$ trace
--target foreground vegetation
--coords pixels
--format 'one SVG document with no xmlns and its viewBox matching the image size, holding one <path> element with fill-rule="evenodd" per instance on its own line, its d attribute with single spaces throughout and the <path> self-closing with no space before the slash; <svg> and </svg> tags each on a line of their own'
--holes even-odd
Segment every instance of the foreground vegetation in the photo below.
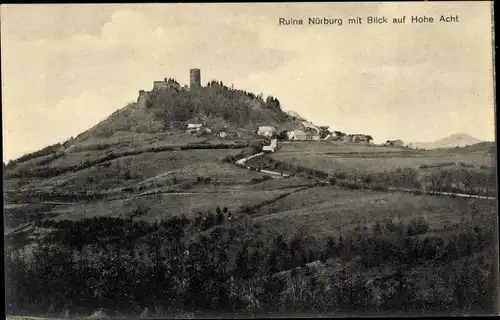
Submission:
<svg viewBox="0 0 500 320">
<path fill-rule="evenodd" d="M 437 235 L 432 233 L 426 220 L 414 219 L 405 223 L 390 220 L 377 222 L 370 228 L 361 225 L 353 230 L 321 240 L 302 230 L 292 234 L 272 233 L 245 216 L 236 219 L 228 209 L 218 209 L 213 213 L 200 214 L 192 219 L 179 217 L 155 223 L 138 222 L 130 219 L 97 218 L 78 221 L 38 221 L 34 229 L 6 236 L 6 255 L 7 308 L 10 314 L 90 314 L 98 309 L 109 315 L 160 316 L 190 313 L 288 314 L 301 312 L 334 315 L 350 313 L 416 314 L 493 312 L 496 288 L 496 228 L 482 219 L 458 225 L 450 232 Z M 28 234 L 37 236 L 30 241 Z M 27 246 L 31 241 L 37 245 Z"/>
</svg>

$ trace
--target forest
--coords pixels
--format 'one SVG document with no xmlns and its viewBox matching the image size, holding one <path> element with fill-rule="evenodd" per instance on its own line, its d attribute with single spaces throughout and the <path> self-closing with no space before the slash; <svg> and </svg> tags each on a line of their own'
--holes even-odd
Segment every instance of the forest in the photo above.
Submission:
<svg viewBox="0 0 500 320">
<path fill-rule="evenodd" d="M 172 122 L 183 121 L 187 121 L 197 117 L 202 116 L 214 119 L 221 119 L 234 125 L 247 125 L 252 123 L 261 122 L 272 124 L 277 124 L 287 120 L 289 117 L 286 113 L 282 111 L 279 100 L 270 96 L 265 100 L 261 97 L 245 91 L 232 89 L 226 86 L 222 83 L 214 80 L 208 83 L 206 87 L 203 87 L 196 91 L 167 89 L 163 90 L 153 90 L 150 95 L 146 104 L 147 108 L 151 109 L 156 117 L 164 122 L 165 128 L 168 128 Z"/>
<path fill-rule="evenodd" d="M 39 238 L 29 240 L 28 231 L 15 233 L 5 237 L 7 308 L 11 314 L 86 315 L 99 311 L 111 316 L 157 317 L 171 315 L 227 313 L 245 315 L 283 315 L 293 313 L 303 313 L 319 315 L 364 314 L 451 314 L 493 312 L 496 291 L 495 252 L 496 236 L 494 226 L 478 223 L 464 223 L 456 227 L 450 235 L 429 234 L 429 223 L 424 219 L 414 219 L 408 222 L 389 221 L 379 222 L 370 227 L 362 226 L 322 240 L 302 230 L 292 234 L 269 234 L 263 226 L 244 215 L 236 218 L 226 207 L 215 212 L 200 213 L 193 219 L 178 217 L 153 223 L 124 219 L 103 217 L 76 221 L 59 221 L 45 220 L 34 223 Z"/>
</svg>

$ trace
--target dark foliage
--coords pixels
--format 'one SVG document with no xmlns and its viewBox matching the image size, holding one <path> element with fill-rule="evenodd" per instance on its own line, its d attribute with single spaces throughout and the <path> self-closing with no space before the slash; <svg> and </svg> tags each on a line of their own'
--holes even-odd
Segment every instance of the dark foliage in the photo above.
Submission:
<svg viewBox="0 0 500 320">
<path fill-rule="evenodd" d="M 289 236 L 277 234 L 267 241 L 255 235 L 261 230 L 259 224 L 249 224 L 243 220 L 228 221 L 231 211 L 218 207 L 215 212 L 201 213 L 193 220 L 179 217 L 154 223 L 105 217 L 76 221 L 38 221 L 35 227 L 52 231 L 39 240 L 31 258 L 23 258 L 18 248 L 23 239 L 19 234 L 6 238 L 5 254 L 7 290 L 7 307 L 10 313 L 60 312 L 90 313 L 101 308 L 124 314 L 140 314 L 145 308 L 171 312 L 216 310 L 220 312 L 311 312 L 319 314 L 325 312 L 426 312 L 433 311 L 462 312 L 481 307 L 491 309 L 494 302 L 492 280 L 494 263 L 489 260 L 494 239 L 493 233 L 479 227 L 465 228 L 445 241 L 440 237 L 427 235 L 428 222 L 416 219 L 405 224 L 392 222 L 377 223 L 370 228 L 359 227 L 341 236 L 328 238 L 324 244 L 300 231 Z M 371 278 L 363 273 L 383 266 L 391 272 L 378 276 L 380 284 L 375 295 Z M 435 267 L 434 279 L 425 279 L 417 271 L 430 263 Z M 437 292 L 437 281 L 447 281 Z"/>
</svg>

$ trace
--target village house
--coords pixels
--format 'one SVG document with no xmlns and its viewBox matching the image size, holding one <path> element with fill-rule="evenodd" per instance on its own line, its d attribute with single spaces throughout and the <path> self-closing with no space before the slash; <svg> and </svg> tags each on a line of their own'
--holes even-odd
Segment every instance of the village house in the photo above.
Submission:
<svg viewBox="0 0 500 320">
<path fill-rule="evenodd" d="M 287 131 L 288 140 L 305 141 L 316 141 L 320 140 L 320 129 L 311 123 L 304 121 L 293 130 L 288 132 Z"/>
<path fill-rule="evenodd" d="M 187 127 L 186 132 L 189 133 L 193 134 L 208 130 L 208 132 L 210 132 L 208 128 L 205 128 L 203 123 L 188 123 Z"/>
<path fill-rule="evenodd" d="M 270 145 L 267 145 L 263 146 L 262 151 L 267 152 L 271 152 L 271 153 L 276 151 L 277 145 L 277 139 L 272 139 Z"/>
<path fill-rule="evenodd" d="M 262 136 L 268 137 L 272 137 L 276 132 L 276 129 L 272 126 L 261 126 L 259 127 L 258 128 L 257 135 Z"/>
<path fill-rule="evenodd" d="M 297 129 L 287 132 L 288 141 L 289 140 L 304 141 L 308 140 L 308 136 L 306 132 L 302 130 L 298 129 Z"/>
<path fill-rule="evenodd" d="M 334 131 L 332 134 L 331 140 L 338 141 L 344 141 L 348 140 L 348 135 L 346 133 L 339 131 Z"/>
<path fill-rule="evenodd" d="M 360 134 L 350 134 L 349 137 L 349 141 L 355 143 L 364 143 L 368 144 L 372 143 L 373 139 L 370 135 Z"/>
<path fill-rule="evenodd" d="M 307 135 L 307 140 L 311 140 L 316 141 L 320 140 L 320 132 L 321 130 L 316 126 L 309 122 L 305 121 L 303 121 L 299 127 L 298 129 L 302 129 Z"/>
<path fill-rule="evenodd" d="M 220 133 L 218 134 L 221 139 L 226 139 L 227 137 L 227 132 L 223 131 L 220 131 L 222 132 L 218 132 Z"/>
<path fill-rule="evenodd" d="M 331 133 L 329 129 L 329 126 L 319 126 L 319 136 L 321 140 L 324 140 L 330 137 L 331 137 Z"/>
<path fill-rule="evenodd" d="M 387 146 L 399 148 L 403 148 L 404 147 L 404 143 L 403 141 L 398 139 L 399 140 L 387 140 L 384 145 Z"/>
</svg>

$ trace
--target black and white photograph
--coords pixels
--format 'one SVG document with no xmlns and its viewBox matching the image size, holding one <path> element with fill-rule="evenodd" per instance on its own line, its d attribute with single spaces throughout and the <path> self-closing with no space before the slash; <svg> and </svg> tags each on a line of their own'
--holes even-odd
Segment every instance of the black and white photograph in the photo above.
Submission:
<svg viewBox="0 0 500 320">
<path fill-rule="evenodd" d="M 494 18 L 493 1 L 423 2 L 371 2 L 47 4 L 1 4 L 0 9 L 5 299 L 6 319 L 160 319 L 324 317 L 406 317 L 499 315 L 499 274 Z"/>
</svg>

